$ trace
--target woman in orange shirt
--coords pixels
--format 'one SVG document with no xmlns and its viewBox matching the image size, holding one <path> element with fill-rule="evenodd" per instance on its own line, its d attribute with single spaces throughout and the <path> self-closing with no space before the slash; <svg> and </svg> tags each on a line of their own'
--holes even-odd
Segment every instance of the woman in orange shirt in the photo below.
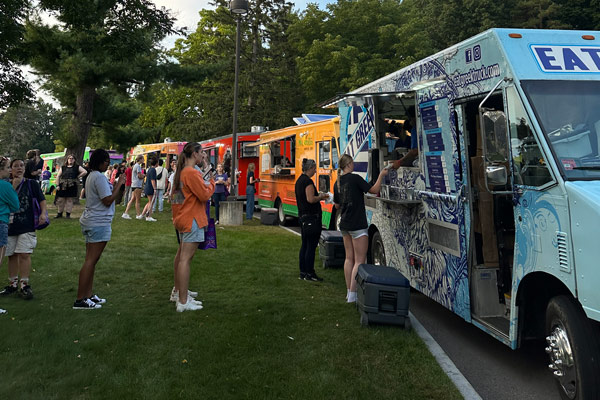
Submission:
<svg viewBox="0 0 600 400">
<path fill-rule="evenodd" d="M 191 142 L 186 145 L 179 157 L 173 184 L 173 223 L 179 233 L 180 243 L 176 257 L 179 261 L 176 275 L 178 294 L 175 309 L 179 312 L 203 309 L 201 303 L 188 296 L 190 264 L 199 244 L 204 241 L 204 229 L 208 224 L 206 212 L 206 203 L 214 193 L 215 183 L 213 178 L 207 185 L 199 171 L 193 168 L 204 160 L 201 144 Z"/>
</svg>

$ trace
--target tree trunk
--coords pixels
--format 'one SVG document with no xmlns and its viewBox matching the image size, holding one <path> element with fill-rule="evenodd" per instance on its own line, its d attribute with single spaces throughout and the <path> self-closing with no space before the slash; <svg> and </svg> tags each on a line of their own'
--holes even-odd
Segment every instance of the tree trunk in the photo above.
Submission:
<svg viewBox="0 0 600 400">
<path fill-rule="evenodd" d="M 76 145 L 66 150 L 66 155 L 73 154 L 79 166 L 83 164 L 83 158 L 91 126 L 96 87 L 90 86 L 82 86 L 77 94 L 76 103 L 76 107 L 71 128 L 74 135 L 78 140 Z"/>
</svg>

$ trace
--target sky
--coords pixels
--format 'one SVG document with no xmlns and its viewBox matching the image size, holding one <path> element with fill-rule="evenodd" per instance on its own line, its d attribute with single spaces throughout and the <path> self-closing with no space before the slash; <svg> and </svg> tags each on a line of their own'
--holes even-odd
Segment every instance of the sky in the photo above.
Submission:
<svg viewBox="0 0 600 400">
<path fill-rule="evenodd" d="M 158 7 L 164 7 L 171 10 L 173 15 L 177 18 L 177 27 L 187 27 L 188 31 L 195 31 L 199 18 L 199 11 L 202 9 L 213 9 L 213 7 L 209 5 L 209 0 L 152 0 Z M 305 9 L 307 3 L 317 3 L 321 9 L 325 9 L 326 5 L 329 3 L 335 2 L 335 0 L 291 0 L 295 5 L 294 9 L 300 11 Z M 170 37 L 163 41 L 163 46 L 169 48 L 173 46 L 177 37 Z"/>
</svg>

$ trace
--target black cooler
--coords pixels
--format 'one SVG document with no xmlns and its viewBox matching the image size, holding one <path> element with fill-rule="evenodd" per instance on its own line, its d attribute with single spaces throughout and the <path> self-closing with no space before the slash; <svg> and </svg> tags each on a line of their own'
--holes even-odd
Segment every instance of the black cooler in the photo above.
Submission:
<svg viewBox="0 0 600 400">
<path fill-rule="evenodd" d="M 339 267 L 344 266 L 345 253 L 342 235 L 340 231 L 322 231 L 319 240 L 319 254 L 324 268 Z"/>
<path fill-rule="evenodd" d="M 410 292 L 410 285 L 408 280 L 397 270 L 391 267 L 366 264 L 360 264 L 356 278 L 358 286 L 357 303 L 358 309 L 361 315 L 361 324 L 364 325 L 371 323 L 402 325 L 407 329 L 410 325 L 410 321 L 408 316 Z"/>
</svg>

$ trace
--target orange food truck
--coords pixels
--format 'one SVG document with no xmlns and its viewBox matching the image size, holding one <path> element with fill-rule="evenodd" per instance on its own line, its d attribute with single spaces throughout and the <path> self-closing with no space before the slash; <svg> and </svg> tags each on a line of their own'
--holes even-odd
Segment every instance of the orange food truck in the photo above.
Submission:
<svg viewBox="0 0 600 400">
<path fill-rule="evenodd" d="M 262 133 L 258 142 L 251 145 L 259 147 L 259 160 L 258 174 L 260 181 L 257 190 L 258 205 L 262 208 L 278 208 L 278 220 L 281 225 L 285 224 L 287 216 L 298 217 L 298 210 L 295 195 L 295 183 L 302 173 L 301 165 L 303 158 L 314 159 L 317 164 L 317 173 L 313 176 L 317 189 L 321 192 L 333 192 L 333 186 L 336 181 L 339 156 L 338 146 L 340 118 L 335 116 L 326 116 L 329 118 L 313 122 L 307 123 L 278 130 Z M 331 216 L 335 213 L 333 204 L 328 204 L 323 201 L 322 206 L 323 213 L 322 226 L 327 229 L 336 229 L 336 218 Z"/>
<path fill-rule="evenodd" d="M 147 163 L 148 154 L 154 154 L 161 158 L 165 158 L 167 167 L 171 158 L 180 154 L 187 142 L 163 142 L 165 143 L 141 144 L 132 148 L 127 155 L 127 161 L 134 161 L 138 155 L 144 155 L 145 159 L 144 161 Z"/>
<path fill-rule="evenodd" d="M 237 199 L 241 200 L 245 199 L 246 193 L 246 175 L 249 164 L 253 162 L 258 169 L 258 154 L 257 147 L 250 147 L 250 145 L 257 142 L 260 136 L 260 132 L 265 131 L 260 127 L 253 126 L 251 133 L 237 133 L 237 167 L 240 172 L 238 184 L 238 192 Z M 201 141 L 202 148 L 208 153 L 209 161 L 213 164 L 215 168 L 218 163 L 224 163 L 226 159 L 232 157 L 232 134 L 212 139 Z"/>
</svg>

